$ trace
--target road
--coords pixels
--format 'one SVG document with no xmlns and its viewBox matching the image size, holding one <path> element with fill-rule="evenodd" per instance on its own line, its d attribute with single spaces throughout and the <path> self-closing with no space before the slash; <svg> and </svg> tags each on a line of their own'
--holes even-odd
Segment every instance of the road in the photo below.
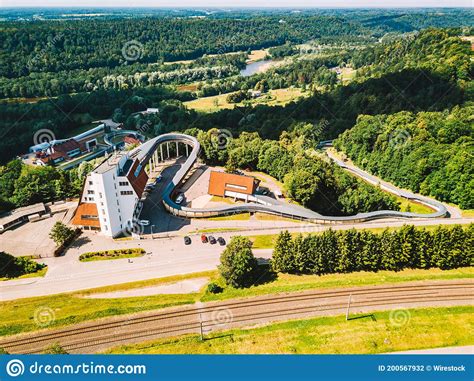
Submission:
<svg viewBox="0 0 474 381">
<path fill-rule="evenodd" d="M 19 336 L 13 336 L 0 340 L 0 346 L 12 353 L 39 353 L 53 343 L 60 343 L 67 352 L 74 353 L 92 353 L 123 344 L 142 342 L 148 340 L 192 333 L 199 333 L 201 328 L 204 333 L 273 322 L 321 316 L 331 316 L 345 314 L 350 296 L 349 318 L 361 318 L 360 314 L 369 314 L 374 311 L 387 310 L 395 310 L 388 323 L 399 326 L 408 323 L 411 317 L 408 308 L 434 306 L 473 305 L 474 282 L 466 280 L 435 282 L 416 282 L 386 286 L 372 286 L 335 289 L 313 290 L 302 292 L 260 296 L 250 298 L 188 305 L 131 315 L 117 316 L 53 330 L 46 330 Z"/>
</svg>

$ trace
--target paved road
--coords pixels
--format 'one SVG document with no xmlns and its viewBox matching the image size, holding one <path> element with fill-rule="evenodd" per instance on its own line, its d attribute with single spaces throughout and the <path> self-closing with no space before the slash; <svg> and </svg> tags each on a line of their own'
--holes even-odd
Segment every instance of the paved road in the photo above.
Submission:
<svg viewBox="0 0 474 381">
<path fill-rule="evenodd" d="M 107 237 L 92 233 L 84 233 L 74 247 L 70 248 L 64 257 L 41 259 L 49 268 L 45 278 L 30 278 L 0 282 L 0 301 L 68 292 L 116 284 L 216 269 L 223 247 L 216 245 L 202 244 L 199 240 L 200 234 L 189 234 L 193 241 L 191 246 L 184 246 L 182 232 L 175 232 L 168 238 L 142 240 L 112 241 Z M 232 229 L 238 228 L 243 230 L 215 234 L 224 237 L 228 242 L 233 235 L 253 236 L 263 234 L 276 234 L 283 229 L 298 233 L 319 232 L 330 228 L 335 230 L 371 228 L 399 227 L 408 222 L 402 220 L 374 221 L 370 223 L 344 224 L 331 226 L 325 225 L 303 224 L 269 221 L 202 221 L 207 228 L 219 228 L 228 227 Z M 110 249 L 132 248 L 141 246 L 150 254 L 140 258 L 134 258 L 130 264 L 127 259 L 83 263 L 78 261 L 79 255 L 86 252 Z M 432 219 L 420 220 L 416 219 L 409 223 L 420 226 L 426 225 L 466 223 L 474 222 L 474 219 Z M 272 250 L 253 250 L 257 257 L 267 258 L 271 257 Z M 196 229 L 200 226 L 193 225 L 192 229 Z"/>
<path fill-rule="evenodd" d="M 349 161 L 342 161 L 339 156 L 327 148 L 325 151 L 328 157 L 338 165 L 358 177 L 373 185 L 379 186 L 383 189 L 393 194 L 412 200 L 425 200 L 431 203 L 442 205 L 447 209 L 451 218 L 461 218 L 462 216 L 460 209 L 456 207 L 438 201 L 432 198 L 426 196 L 422 196 L 411 191 L 399 188 L 392 184 L 374 175 L 372 175 L 356 166 Z"/>
<path fill-rule="evenodd" d="M 469 281 L 416 282 L 386 286 L 371 286 L 336 289 L 313 290 L 275 295 L 267 295 L 243 299 L 206 303 L 199 303 L 130 315 L 118 316 L 80 324 L 60 329 L 32 333 L 21 337 L 11 337 L 0 340 L 0 346 L 12 353 L 40 353 L 49 343 L 58 342 L 70 353 L 91 353 L 122 344 L 134 343 L 158 338 L 171 337 L 188 333 L 199 333 L 201 320 L 204 333 L 278 321 L 307 318 L 315 316 L 329 316 L 345 314 L 349 297 L 351 294 L 351 304 L 349 318 L 361 318 L 359 314 L 367 314 L 373 311 L 397 309 L 387 323 L 399 326 L 409 323 L 411 316 L 407 308 L 434 306 L 472 305 L 473 299 L 474 283 Z"/>
</svg>

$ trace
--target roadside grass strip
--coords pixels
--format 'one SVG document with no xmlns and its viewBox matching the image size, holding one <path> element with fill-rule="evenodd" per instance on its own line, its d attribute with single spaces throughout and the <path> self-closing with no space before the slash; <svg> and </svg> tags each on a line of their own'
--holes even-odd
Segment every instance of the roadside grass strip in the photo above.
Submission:
<svg viewBox="0 0 474 381">
<path fill-rule="evenodd" d="M 139 344 L 116 347 L 107 352 L 115 354 L 328 354 L 371 354 L 442 347 L 470 345 L 474 344 L 474 337 L 465 333 L 472 332 L 474 325 L 472 318 L 474 306 L 406 309 L 395 310 L 407 317 L 402 320 L 395 319 L 393 310 L 372 313 L 373 318 L 363 317 L 346 321 L 345 316 L 323 317 L 270 324 L 255 328 L 220 331 L 205 335 L 202 341 L 198 335 L 188 335 L 177 338 L 160 339 Z"/>
</svg>

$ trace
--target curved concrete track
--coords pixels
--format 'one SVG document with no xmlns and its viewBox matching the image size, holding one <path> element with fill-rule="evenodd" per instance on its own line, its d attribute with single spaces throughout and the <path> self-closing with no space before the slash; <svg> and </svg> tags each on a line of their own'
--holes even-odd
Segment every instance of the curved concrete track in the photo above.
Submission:
<svg viewBox="0 0 474 381">
<path fill-rule="evenodd" d="M 325 216 L 297 205 L 291 204 L 265 196 L 256 196 L 257 202 L 240 205 L 234 205 L 211 208 L 192 208 L 176 204 L 173 199 L 175 189 L 184 179 L 197 160 L 200 149 L 200 145 L 196 138 L 188 135 L 175 133 L 161 135 L 148 141 L 133 151 L 144 165 L 146 164 L 161 143 L 175 141 L 190 145 L 192 147 L 192 151 L 185 162 L 167 186 L 163 195 L 163 203 L 166 209 L 173 215 L 190 218 L 209 217 L 247 212 L 259 212 L 308 221 L 314 223 L 329 223 L 360 222 L 378 219 L 391 218 L 438 218 L 447 216 L 448 212 L 445 206 L 437 201 L 399 190 L 395 186 L 387 187 L 387 191 L 412 200 L 428 206 L 433 209 L 433 213 L 425 214 L 393 211 L 387 210 L 355 214 L 357 215 L 340 217 L 332 216 Z M 359 170 L 355 174 L 369 181 L 368 174 Z M 349 169 L 342 161 L 332 158 L 341 167 L 354 171 L 353 167 Z"/>
<path fill-rule="evenodd" d="M 41 353 L 47 346 L 58 342 L 69 353 L 92 353 L 119 345 L 141 342 L 148 340 L 194 333 L 199 333 L 201 325 L 205 334 L 213 331 L 286 320 L 308 318 L 316 316 L 331 316 L 345 314 L 350 296 L 351 299 L 350 315 L 392 309 L 402 309 L 403 316 L 410 317 L 406 308 L 437 306 L 472 305 L 474 284 L 471 280 L 458 280 L 454 281 L 409 283 L 386 286 L 373 286 L 349 288 L 311 290 L 303 292 L 261 296 L 243 299 L 189 305 L 132 315 L 118 316 L 59 329 L 42 331 L 25 335 L 8 337 L 0 341 L 0 346 L 10 353 Z"/>
</svg>

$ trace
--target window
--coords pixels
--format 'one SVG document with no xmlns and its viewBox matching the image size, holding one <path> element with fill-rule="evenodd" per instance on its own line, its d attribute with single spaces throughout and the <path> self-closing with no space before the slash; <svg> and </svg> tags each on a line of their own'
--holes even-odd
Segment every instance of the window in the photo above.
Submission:
<svg viewBox="0 0 474 381">
<path fill-rule="evenodd" d="M 99 219 L 98 216 L 92 215 L 81 215 L 81 219 L 92 220 L 97 220 Z"/>
<path fill-rule="evenodd" d="M 103 197 L 101 192 L 100 194 L 99 192 L 99 197 L 102 198 Z"/>
<path fill-rule="evenodd" d="M 134 193 L 131 191 L 121 191 L 120 194 L 123 195 L 131 195 Z"/>
<path fill-rule="evenodd" d="M 91 181 L 89 181 L 89 185 L 93 185 L 93 182 Z"/>
<path fill-rule="evenodd" d="M 129 186 L 129 183 L 126 181 L 121 181 L 120 183 L 119 181 L 119 186 Z"/>
<path fill-rule="evenodd" d="M 105 211 L 106 210 L 102 209 L 102 214 L 105 215 Z"/>
<path fill-rule="evenodd" d="M 247 190 L 247 187 L 233 184 L 226 184 L 228 183 L 225 184 L 226 188 L 231 188 L 241 190 Z"/>
<path fill-rule="evenodd" d="M 92 190 L 88 190 L 88 194 L 94 194 L 96 193 Z"/>
</svg>

